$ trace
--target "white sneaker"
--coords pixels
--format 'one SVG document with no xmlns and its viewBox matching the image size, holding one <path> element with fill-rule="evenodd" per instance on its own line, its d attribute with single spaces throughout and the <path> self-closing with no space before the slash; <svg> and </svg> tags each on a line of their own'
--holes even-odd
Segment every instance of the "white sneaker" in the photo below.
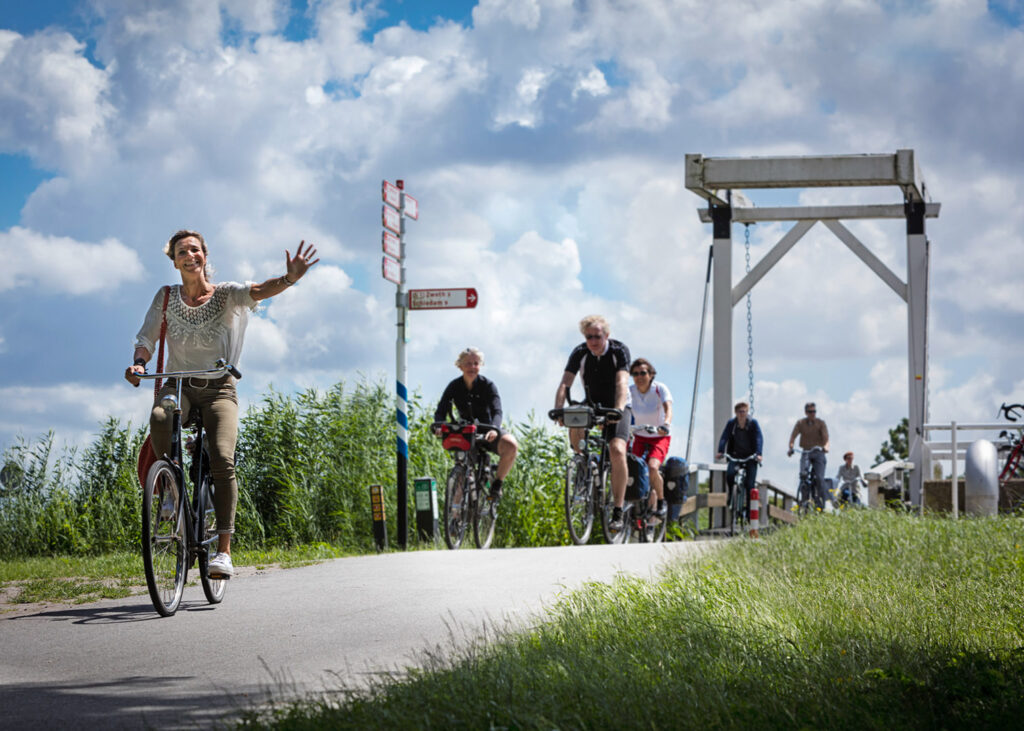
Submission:
<svg viewBox="0 0 1024 731">
<path fill-rule="evenodd" d="M 207 573 L 211 576 L 219 576 L 230 577 L 234 575 L 234 571 L 232 561 L 230 555 L 226 553 L 218 552 L 209 561 L 207 567 Z"/>
</svg>

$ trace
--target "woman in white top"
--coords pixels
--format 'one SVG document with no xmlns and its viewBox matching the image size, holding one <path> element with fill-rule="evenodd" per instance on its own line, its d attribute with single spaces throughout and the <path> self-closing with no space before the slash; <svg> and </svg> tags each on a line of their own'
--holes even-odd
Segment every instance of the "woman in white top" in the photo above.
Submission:
<svg viewBox="0 0 1024 731">
<path fill-rule="evenodd" d="M 670 443 L 669 431 L 672 418 L 672 396 L 666 385 L 653 379 L 657 372 L 650 362 L 643 358 L 638 358 L 631 363 L 630 371 L 633 381 L 630 390 L 634 428 L 634 437 L 631 449 L 632 454 L 646 459 L 649 469 L 652 505 L 656 505 L 656 514 L 662 518 L 666 513 L 663 482 L 659 469 L 666 457 Z M 656 433 L 636 429 L 645 426 L 656 427 Z"/>
<path fill-rule="evenodd" d="M 200 233 L 182 229 L 173 234 L 163 249 L 181 275 L 181 285 L 170 285 L 165 301 L 165 288 L 161 288 L 152 301 L 136 339 L 133 365 L 126 369 L 125 378 L 136 387 L 140 382 L 136 375 L 143 373 L 156 348 L 162 323 L 166 317 L 167 371 L 201 370 L 211 368 L 219 358 L 237 366 L 243 343 L 248 314 L 260 301 L 280 293 L 297 282 L 318 259 L 312 244 L 304 252 L 305 241 L 301 242 L 294 258 L 286 249 L 286 274 L 260 283 L 210 282 L 207 244 Z M 225 375 L 216 379 L 189 378 L 183 386 L 181 409 L 186 418 L 192 405 L 200 410 L 207 434 L 218 532 L 218 552 L 209 563 L 210 571 L 229 576 L 233 574 L 230 551 L 237 497 L 234 462 L 238 425 L 237 397 L 233 377 Z M 165 394 L 175 394 L 175 380 L 170 378 L 161 390 L 150 416 L 151 440 L 157 458 L 171 451 L 171 415 L 158 403 Z"/>
</svg>

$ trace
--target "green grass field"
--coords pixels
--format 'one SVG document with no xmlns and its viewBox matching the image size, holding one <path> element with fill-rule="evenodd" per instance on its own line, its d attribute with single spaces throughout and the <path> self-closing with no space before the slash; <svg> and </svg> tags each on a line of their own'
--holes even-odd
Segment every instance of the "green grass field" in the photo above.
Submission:
<svg viewBox="0 0 1024 731">
<path fill-rule="evenodd" d="M 372 690 L 331 696 L 332 700 L 285 706 L 247 718 L 242 726 L 291 729 L 348 728 L 414 729 L 795 728 L 861 729 L 1020 728 L 1024 717 L 1024 522 L 1014 517 L 959 520 L 920 518 L 884 511 L 853 511 L 837 516 L 819 516 L 760 540 L 737 540 L 695 563 L 677 565 L 656 581 L 624 578 L 612 585 L 594 584 L 566 598 L 532 631 L 482 639 L 472 646 L 429 657 L 405 678 L 381 681 Z"/>
</svg>

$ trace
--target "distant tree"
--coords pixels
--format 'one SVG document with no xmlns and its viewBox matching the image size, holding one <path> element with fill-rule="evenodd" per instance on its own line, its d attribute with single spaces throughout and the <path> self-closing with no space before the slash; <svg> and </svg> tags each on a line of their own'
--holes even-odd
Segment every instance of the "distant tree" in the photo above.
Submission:
<svg viewBox="0 0 1024 731">
<path fill-rule="evenodd" d="M 909 423 L 908 418 L 904 417 L 896 427 L 888 431 L 888 439 L 881 445 L 880 451 L 874 460 L 876 464 L 892 460 L 905 460 L 909 457 L 908 444 L 908 437 Z"/>
</svg>

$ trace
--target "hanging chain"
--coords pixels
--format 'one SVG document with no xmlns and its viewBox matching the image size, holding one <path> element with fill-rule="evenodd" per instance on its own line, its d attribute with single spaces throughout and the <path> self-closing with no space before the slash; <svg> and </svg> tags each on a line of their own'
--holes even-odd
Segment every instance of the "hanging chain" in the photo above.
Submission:
<svg viewBox="0 0 1024 731">
<path fill-rule="evenodd" d="M 752 307 L 751 292 L 749 289 L 746 296 L 747 320 L 747 338 L 748 372 L 749 411 L 752 417 L 755 411 L 754 396 L 753 346 L 752 329 Z M 745 224 L 745 257 L 746 271 L 748 275 L 751 269 L 750 238 L 750 223 Z"/>
</svg>

